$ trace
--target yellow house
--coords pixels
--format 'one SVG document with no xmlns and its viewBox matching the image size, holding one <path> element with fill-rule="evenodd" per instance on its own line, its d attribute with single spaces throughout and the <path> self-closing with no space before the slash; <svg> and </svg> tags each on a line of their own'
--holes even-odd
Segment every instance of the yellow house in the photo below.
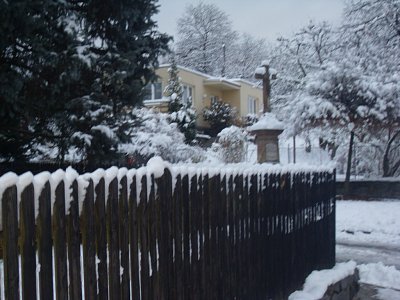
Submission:
<svg viewBox="0 0 400 300">
<path fill-rule="evenodd" d="M 179 76 L 183 87 L 183 102 L 190 102 L 198 114 L 197 123 L 197 127 L 209 127 L 202 117 L 202 112 L 205 107 L 209 107 L 213 101 L 220 100 L 235 107 L 240 117 L 244 118 L 249 114 L 254 114 L 259 115 L 263 109 L 262 92 L 262 87 L 257 87 L 254 83 L 241 79 L 231 79 L 219 77 L 215 77 L 196 71 L 178 65 Z M 158 81 L 148 86 L 144 103 L 145 107 L 156 107 L 163 111 L 167 111 L 169 99 L 163 96 L 163 92 L 168 82 L 169 76 L 168 72 L 169 64 L 159 66 L 156 73 L 159 78 Z"/>
</svg>

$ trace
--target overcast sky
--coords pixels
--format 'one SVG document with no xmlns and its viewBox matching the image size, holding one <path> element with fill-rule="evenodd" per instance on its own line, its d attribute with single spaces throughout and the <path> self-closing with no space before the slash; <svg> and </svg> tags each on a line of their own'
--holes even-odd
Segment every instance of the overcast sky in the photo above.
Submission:
<svg viewBox="0 0 400 300">
<path fill-rule="evenodd" d="M 272 41 L 282 35 L 287 36 L 308 23 L 309 20 L 318 21 L 327 20 L 334 24 L 338 24 L 341 18 L 342 10 L 344 6 L 344 0 L 218 0 L 214 1 L 203 1 L 206 3 L 213 3 L 218 6 L 221 10 L 228 14 L 233 23 L 234 30 L 241 33 L 246 32 L 258 37 L 262 37 Z M 177 19 L 183 14 L 185 7 L 189 4 L 197 4 L 200 0 L 158 0 L 160 12 L 154 17 L 158 22 L 160 32 L 165 32 L 171 35 L 175 35 Z"/>
</svg>

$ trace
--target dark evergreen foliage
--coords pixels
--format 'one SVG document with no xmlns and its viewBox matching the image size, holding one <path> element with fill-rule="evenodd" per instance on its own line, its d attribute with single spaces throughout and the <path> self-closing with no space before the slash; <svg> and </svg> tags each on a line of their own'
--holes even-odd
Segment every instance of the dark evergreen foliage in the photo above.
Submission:
<svg viewBox="0 0 400 300">
<path fill-rule="evenodd" d="M 58 160 L 63 161 L 69 146 L 74 145 L 90 160 L 117 157 L 117 142 L 126 138 L 120 128 L 124 126 L 123 115 L 124 107 L 140 104 L 142 87 L 155 77 L 153 69 L 158 65 L 157 57 L 168 50 L 169 37 L 158 32 L 152 17 L 157 11 L 156 0 L 118 1 L 93 1 L 17 0 L 0 2 L 0 160 L 26 160 L 33 152 L 28 150 L 33 145 L 45 144 L 58 150 Z M 106 128 L 110 130 L 97 130 L 93 128 Z M 116 134 L 106 136 L 112 131 Z"/>
</svg>

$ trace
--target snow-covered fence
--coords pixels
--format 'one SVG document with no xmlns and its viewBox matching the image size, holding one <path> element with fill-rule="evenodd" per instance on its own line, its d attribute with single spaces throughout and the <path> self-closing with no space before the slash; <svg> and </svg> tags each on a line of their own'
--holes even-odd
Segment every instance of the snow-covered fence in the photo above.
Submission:
<svg viewBox="0 0 400 300">
<path fill-rule="evenodd" d="M 6 299 L 35 299 L 36 294 L 41 299 L 98 299 L 181 299 L 243 299 L 284 298 L 292 291 L 299 288 L 307 275 L 314 269 L 333 267 L 335 260 L 335 174 L 328 170 L 286 169 L 272 166 L 227 166 L 220 168 L 198 168 L 186 165 L 171 166 L 158 159 L 152 159 L 146 168 L 128 170 L 113 168 L 79 176 L 72 170 L 43 173 L 33 176 L 29 173 L 20 176 L 10 173 L 0 177 L 0 186 L 2 226 L 2 247 L 4 271 L 1 275 Z"/>
</svg>

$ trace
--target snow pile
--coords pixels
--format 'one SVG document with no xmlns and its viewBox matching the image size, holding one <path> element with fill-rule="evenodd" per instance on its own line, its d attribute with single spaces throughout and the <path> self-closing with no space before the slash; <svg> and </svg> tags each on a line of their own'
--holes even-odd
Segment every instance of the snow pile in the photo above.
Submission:
<svg viewBox="0 0 400 300">
<path fill-rule="evenodd" d="M 284 128 L 284 124 L 276 118 L 275 114 L 271 113 L 266 113 L 261 117 L 260 118 L 258 122 L 257 122 L 253 125 L 249 127 L 248 128 L 249 131 L 264 130 L 283 130 Z"/>
<path fill-rule="evenodd" d="M 328 287 L 333 284 L 355 273 L 356 263 L 353 261 L 348 261 L 350 262 L 336 264 L 334 268 L 326 270 L 314 271 L 306 278 L 303 290 L 294 292 L 289 296 L 289 300 L 314 300 L 321 299 L 324 295 Z"/>
<path fill-rule="evenodd" d="M 400 271 L 393 266 L 386 266 L 382 262 L 376 263 L 362 264 L 358 266 L 360 274 L 360 282 L 361 282 L 386 288 L 390 288 L 400 290 Z"/>
</svg>

